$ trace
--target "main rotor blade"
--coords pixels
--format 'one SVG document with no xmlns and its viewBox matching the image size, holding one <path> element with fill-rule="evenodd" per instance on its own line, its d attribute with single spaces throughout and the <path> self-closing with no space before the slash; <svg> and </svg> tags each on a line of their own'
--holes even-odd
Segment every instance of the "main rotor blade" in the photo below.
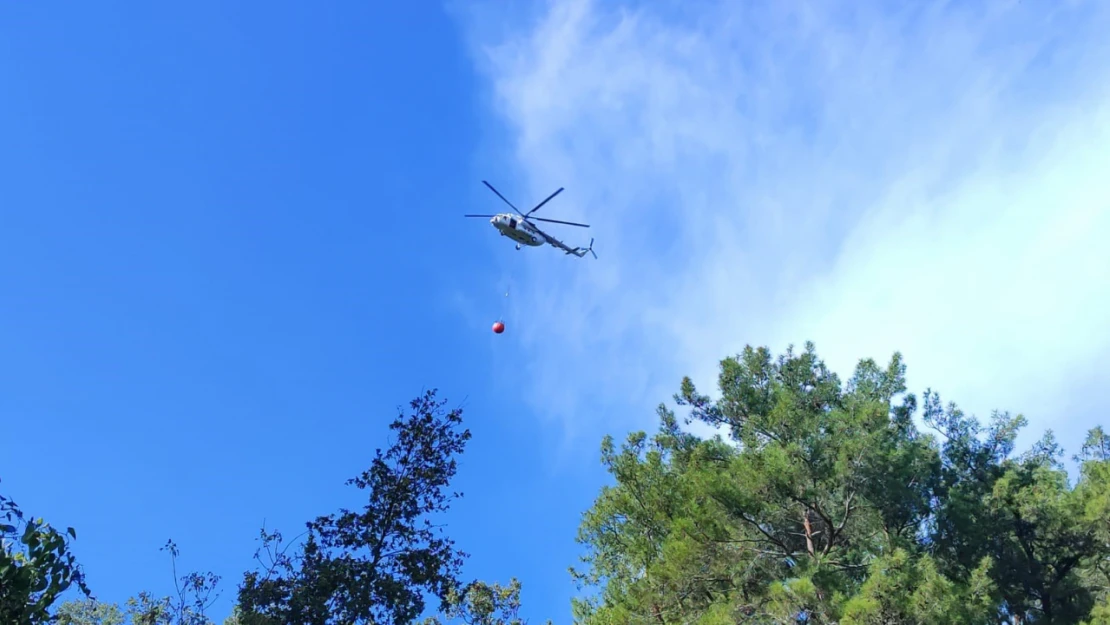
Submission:
<svg viewBox="0 0 1110 625">
<path fill-rule="evenodd" d="M 497 216 L 495 215 L 484 215 L 466 214 L 468 215 L 464 215 L 464 217 L 472 217 L 487 218 L 491 218 Z"/>
<path fill-rule="evenodd" d="M 484 180 L 482 182 L 501 199 L 513 209 L 516 213 L 523 215 L 520 211 L 489 183 Z"/>
<path fill-rule="evenodd" d="M 525 215 L 527 217 L 531 215 L 540 209 L 544 205 L 553 198 L 564 190 L 564 188 L 560 188 L 552 194 L 541 202 Z"/>
<path fill-rule="evenodd" d="M 536 218 L 532 217 L 528 219 L 531 221 L 538 221 L 568 225 L 588 228 L 591 226 L 584 224 L 571 222 L 551 219 L 541 218 Z"/>
</svg>

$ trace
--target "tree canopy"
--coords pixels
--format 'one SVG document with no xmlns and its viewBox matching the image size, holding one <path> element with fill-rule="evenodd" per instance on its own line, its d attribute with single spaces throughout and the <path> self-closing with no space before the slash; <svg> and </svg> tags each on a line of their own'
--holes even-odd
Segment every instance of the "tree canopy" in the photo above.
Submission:
<svg viewBox="0 0 1110 625">
<path fill-rule="evenodd" d="M 717 400 L 701 394 L 687 378 L 675 400 L 688 410 L 687 423 L 699 421 L 727 432 L 708 441 L 683 432 L 673 411 L 660 406 L 658 433 L 633 432 L 619 450 L 610 437 L 603 442 L 601 458 L 616 484 L 605 487 L 585 516 L 578 539 L 585 545 L 584 570 L 573 572 L 590 594 L 575 601 L 575 619 L 583 624 L 658 623 L 994 624 L 1106 622 L 1110 581 L 1110 481 L 1106 437 L 1100 428 L 1091 432 L 1080 456 L 1081 476 L 1073 487 L 1060 461 L 1063 453 L 1050 432 L 1026 453 L 1014 456 L 1015 440 L 1026 419 L 997 412 L 985 426 L 928 390 L 920 402 L 905 390 L 905 365 L 897 354 L 885 368 L 863 359 L 845 385 L 825 367 L 810 344 L 800 354 L 791 350 L 776 359 L 765 349 L 750 349 L 721 363 Z M 919 414 L 928 431 L 920 431 L 914 420 Z"/>
<path fill-rule="evenodd" d="M 583 516 L 578 538 L 585 551 L 571 574 L 581 586 L 572 611 L 579 625 L 882 624 L 1016 625 L 1055 624 L 1110 625 L 1110 436 L 1096 427 L 1073 459 L 1079 470 L 1073 483 L 1064 466 L 1065 453 L 1050 430 L 1025 452 L 1014 449 L 1026 418 L 996 411 L 984 425 L 929 389 L 919 397 L 907 392 L 904 363 L 898 353 L 884 366 L 865 358 L 843 384 L 809 345 L 775 357 L 765 348 L 750 348 L 721 362 L 716 398 L 703 394 L 686 378 L 674 398 L 682 413 L 660 404 L 656 433 L 632 432 L 619 446 L 611 435 L 601 442 L 601 460 L 612 478 Z M 365 494 L 365 505 L 316 517 L 293 541 L 263 528 L 257 566 L 242 575 L 229 625 L 414 624 L 522 625 L 519 581 L 511 577 L 508 585 L 461 578 L 466 553 L 457 548 L 440 518 L 459 494 L 450 487 L 470 435 L 461 417 L 430 391 L 414 399 L 390 426 L 392 440 L 350 484 Z M 41 520 L 26 521 L 12 501 L 0 497 L 0 622 L 21 625 L 215 625 L 206 613 L 220 578 L 196 573 L 180 576 L 175 598 L 141 592 L 121 606 L 94 600 L 68 547 L 76 532 L 59 533 Z M 697 422 L 715 427 L 721 434 L 700 438 L 681 426 Z M 58 598 L 72 585 L 86 596 L 60 603 Z M 177 546 L 171 541 L 165 547 L 176 573 Z"/>
<path fill-rule="evenodd" d="M 471 432 L 461 429 L 461 410 L 444 411 L 444 403 L 429 392 L 411 402 L 411 414 L 389 425 L 397 440 L 384 454 L 379 448 L 369 469 L 346 483 L 367 492 L 367 503 L 361 511 L 342 510 L 307 523 L 307 538 L 294 559 L 286 556 L 280 546 L 281 535 L 263 535 L 266 548 L 274 547 L 264 571 L 247 573 L 239 592 L 239 606 L 247 623 L 298 623 L 306 625 L 325 625 L 331 623 L 373 623 L 377 625 L 400 625 L 414 622 L 425 612 L 425 593 L 439 598 L 443 609 L 460 585 L 459 571 L 466 554 L 457 549 L 441 527 L 434 525 L 429 515 L 446 512 L 451 500 L 461 495 L 448 490 L 457 466 L 456 456 L 463 452 Z"/>
<path fill-rule="evenodd" d="M 0 623 L 15 625 L 30 625 L 44 621 L 50 617 L 49 609 L 63 592 L 75 584 L 87 597 L 90 592 L 84 581 L 84 573 L 69 550 L 69 540 L 77 538 L 75 530 L 69 527 L 63 535 L 40 518 L 27 519 L 21 508 L 11 499 L 0 495 Z"/>
</svg>

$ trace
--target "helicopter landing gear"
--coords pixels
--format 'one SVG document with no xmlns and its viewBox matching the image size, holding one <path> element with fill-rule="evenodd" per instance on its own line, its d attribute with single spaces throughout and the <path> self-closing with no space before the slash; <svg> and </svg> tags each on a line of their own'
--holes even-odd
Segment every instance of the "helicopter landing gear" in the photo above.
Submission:
<svg viewBox="0 0 1110 625">
<path fill-rule="evenodd" d="M 516 244 L 515 247 L 515 249 L 519 251 L 521 249 L 521 245 L 520 244 Z"/>
</svg>

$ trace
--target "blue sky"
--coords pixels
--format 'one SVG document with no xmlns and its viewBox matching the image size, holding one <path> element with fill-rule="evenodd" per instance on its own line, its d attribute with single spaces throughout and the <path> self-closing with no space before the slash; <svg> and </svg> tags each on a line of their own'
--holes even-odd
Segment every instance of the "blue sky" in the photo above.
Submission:
<svg viewBox="0 0 1110 625">
<path fill-rule="evenodd" d="M 1026 413 L 1036 434 L 1048 426 L 1073 450 L 1085 429 L 1107 419 L 1096 391 L 1110 386 L 1102 361 L 1110 349 L 1110 178 L 1110 40 L 1110 6 L 1096 1 L 951 3 L 907 13 L 893 3 L 609 3 L 574 0 L 545 4 L 465 3 L 192 3 L 186 8 L 117 2 L 66 7 L 10 5 L 0 12 L 0 250 L 0 411 L 6 443 L 0 462 L 2 488 L 28 511 L 80 532 L 75 548 L 102 599 L 170 590 L 169 563 L 157 548 L 172 536 L 183 550 L 183 566 L 225 576 L 224 616 L 261 524 L 286 529 L 359 499 L 342 481 L 367 466 L 398 406 L 431 385 L 466 408 L 474 438 L 462 464 L 452 524 L 474 577 L 523 580 L 527 616 L 568 622 L 575 525 L 603 482 L 596 456 L 600 435 L 653 426 L 653 410 L 687 373 L 708 390 L 719 359 L 751 343 L 780 349 L 812 338 L 835 369 L 847 373 L 856 359 L 905 352 L 914 391 L 930 386 L 979 415 L 997 407 Z M 521 206 L 567 187 L 543 212 L 593 224 L 598 262 L 536 249 L 517 253 L 484 222 L 459 215 L 499 209 L 483 177 Z M 494 337 L 488 327 L 503 312 L 509 331 Z M 588 234 L 565 228 L 568 244 Z"/>
<path fill-rule="evenodd" d="M 567 478 L 549 471 L 543 450 L 548 427 L 532 419 L 511 379 L 496 378 L 495 358 L 514 349 L 514 330 L 497 338 L 488 330 L 504 306 L 497 263 L 516 251 L 492 245 L 490 225 L 460 215 L 493 209 L 497 201 L 479 182 L 484 176 L 512 191 L 515 183 L 503 164 L 474 164 L 490 114 L 479 109 L 474 76 L 457 27 L 439 6 L 391 4 L 388 10 L 335 5 L 212 2 L 176 7 L 123 3 L 74 6 L 9 5 L 0 21 L 1 248 L 0 281 L 0 404 L 6 443 L 0 466 L 4 490 L 30 512 L 79 531 L 75 546 L 97 594 L 116 601 L 142 589 L 169 590 L 169 560 L 157 549 L 171 536 L 179 543 L 185 567 L 216 570 L 232 589 L 250 562 L 260 524 L 294 531 L 312 517 L 359 501 L 342 482 L 367 466 L 398 406 L 433 385 L 442 396 L 465 405 L 474 437 L 459 473 L 465 496 L 454 517 L 459 545 L 474 554 L 473 574 L 524 577 L 537 607 L 567 609 L 558 596 L 545 604 L 535 589 L 568 584 L 562 560 L 573 541 L 574 522 L 593 494 L 583 488 L 554 499 L 543 495 Z M 460 315 L 452 300 L 457 290 L 482 300 L 474 317 Z"/>
</svg>

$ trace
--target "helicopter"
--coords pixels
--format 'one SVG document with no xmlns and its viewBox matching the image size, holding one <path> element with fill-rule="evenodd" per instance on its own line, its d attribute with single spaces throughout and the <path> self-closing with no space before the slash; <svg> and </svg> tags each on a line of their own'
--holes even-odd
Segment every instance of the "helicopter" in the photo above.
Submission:
<svg viewBox="0 0 1110 625">
<path fill-rule="evenodd" d="M 598 255 L 592 250 L 593 238 L 588 247 L 578 247 L 572 248 L 544 232 L 533 221 L 561 224 L 589 228 L 584 224 L 530 216 L 565 189 L 561 187 L 537 205 L 527 213 L 522 213 L 486 180 L 481 181 L 516 213 L 501 213 L 493 215 L 484 215 L 468 214 L 463 216 L 470 218 L 489 218 L 492 226 L 499 231 L 501 236 L 507 236 L 516 243 L 515 247 L 519 251 L 524 245 L 538 247 L 547 244 L 580 258 L 588 252 L 596 259 Z"/>
</svg>

